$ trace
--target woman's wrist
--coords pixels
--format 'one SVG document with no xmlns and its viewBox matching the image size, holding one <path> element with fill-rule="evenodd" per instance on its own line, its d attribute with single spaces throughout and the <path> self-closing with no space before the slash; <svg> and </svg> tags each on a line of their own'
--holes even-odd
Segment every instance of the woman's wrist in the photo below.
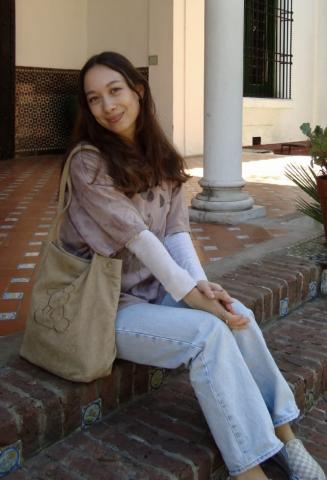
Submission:
<svg viewBox="0 0 327 480">
<path fill-rule="evenodd" d="M 206 311 L 215 315 L 218 316 L 218 302 L 213 299 L 209 299 L 199 290 L 196 285 L 188 294 L 184 296 L 183 301 L 188 305 L 193 308 Z"/>
</svg>

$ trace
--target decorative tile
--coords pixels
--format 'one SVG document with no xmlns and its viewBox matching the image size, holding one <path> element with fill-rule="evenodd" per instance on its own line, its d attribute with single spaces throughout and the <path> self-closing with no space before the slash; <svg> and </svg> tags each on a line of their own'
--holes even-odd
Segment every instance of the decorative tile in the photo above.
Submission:
<svg viewBox="0 0 327 480">
<path fill-rule="evenodd" d="M 28 244 L 31 245 L 35 246 L 40 245 L 42 245 L 42 242 L 40 241 L 29 241 Z"/>
<path fill-rule="evenodd" d="M 38 225 L 38 228 L 47 228 L 51 227 L 51 224 L 42 224 Z"/>
<path fill-rule="evenodd" d="M 4 447 L 0 447 L 0 478 L 4 477 L 10 473 L 15 471 L 22 467 L 22 443 L 20 439 L 15 443 Z"/>
<path fill-rule="evenodd" d="M 48 232 L 35 232 L 34 235 L 37 236 L 48 236 Z"/>
<path fill-rule="evenodd" d="M 20 263 L 22 264 L 18 264 L 16 268 L 19 270 L 20 269 L 34 269 L 36 265 L 35 263 Z"/>
<path fill-rule="evenodd" d="M 23 298 L 24 294 L 23 292 L 5 292 L 4 294 L 3 292 L 2 299 L 5 300 L 18 300 Z"/>
<path fill-rule="evenodd" d="M 10 283 L 16 284 L 17 283 L 28 283 L 30 280 L 30 278 L 26 277 L 12 277 L 10 281 Z"/>
<path fill-rule="evenodd" d="M 193 227 L 195 228 L 191 228 L 191 232 L 203 232 L 203 229 L 199 227 Z"/>
<path fill-rule="evenodd" d="M 279 313 L 280 317 L 286 316 L 288 313 L 288 309 L 289 301 L 288 297 L 284 298 L 285 299 L 280 300 L 280 306 Z"/>
<path fill-rule="evenodd" d="M 14 222 L 18 221 L 18 218 L 12 217 L 8 217 L 3 221 L 7 222 L 11 222 L 10 221 Z"/>
<path fill-rule="evenodd" d="M 227 230 L 230 231 L 239 231 L 242 230 L 238 227 L 228 227 Z"/>
<path fill-rule="evenodd" d="M 16 318 L 17 313 L 15 312 L 0 312 L 0 321 L 3 320 L 3 321 L 10 320 L 15 320 Z M 0 463 L 1 465 L 1 461 Z"/>
<path fill-rule="evenodd" d="M 213 251 L 218 250 L 218 247 L 216 246 L 210 246 L 206 245 L 202 247 L 204 248 L 203 249 L 206 251 Z"/>
<path fill-rule="evenodd" d="M 39 256 L 40 252 L 27 252 L 23 255 L 26 257 L 35 257 Z"/>
<path fill-rule="evenodd" d="M 165 369 L 159 368 L 152 368 L 150 374 L 150 383 L 151 389 L 155 389 L 153 390 L 159 389 L 163 382 L 165 375 Z"/>
<path fill-rule="evenodd" d="M 218 261 L 222 259 L 222 257 L 210 257 L 210 262 L 213 262 Z"/>
<path fill-rule="evenodd" d="M 8 230 L 13 228 L 13 226 L 11 225 L 0 225 L 0 229 L 7 229 Z"/>
<path fill-rule="evenodd" d="M 87 406 L 82 407 L 81 414 L 81 427 L 83 430 L 90 426 L 91 425 L 101 420 L 102 416 L 102 401 L 100 397 L 99 399 L 95 400 L 87 405 Z"/>
<path fill-rule="evenodd" d="M 207 236 L 198 236 L 197 235 L 196 240 L 210 240 L 211 237 Z"/>
<path fill-rule="evenodd" d="M 236 238 L 241 239 L 248 239 L 251 237 L 248 235 L 236 235 Z"/>
<path fill-rule="evenodd" d="M 316 281 L 313 281 L 309 283 L 308 290 L 307 300 L 315 298 L 318 294 L 318 285 Z"/>
<path fill-rule="evenodd" d="M 321 295 L 327 296 L 327 271 L 325 268 L 322 272 L 321 279 L 321 285 L 320 289 L 321 291 Z"/>
</svg>

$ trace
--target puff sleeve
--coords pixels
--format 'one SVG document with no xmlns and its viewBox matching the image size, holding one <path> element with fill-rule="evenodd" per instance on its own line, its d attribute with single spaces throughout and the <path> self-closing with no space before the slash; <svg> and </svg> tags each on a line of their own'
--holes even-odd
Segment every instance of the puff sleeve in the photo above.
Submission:
<svg viewBox="0 0 327 480">
<path fill-rule="evenodd" d="M 181 232 L 190 232 L 189 218 L 189 214 L 187 205 L 186 205 L 184 189 L 183 185 L 175 186 L 173 190 L 172 195 L 170 207 L 167 217 L 166 224 L 166 230 L 165 235 L 168 235 Z"/>
<path fill-rule="evenodd" d="M 85 150 L 77 153 L 73 158 L 70 169 L 70 173 L 73 189 L 73 197 L 69 212 L 70 221 L 88 245 L 95 251 L 106 256 L 113 255 L 141 232 L 148 229 L 144 220 L 132 201 L 124 194 L 116 189 L 110 176 L 106 173 L 104 161 L 99 153 Z"/>
</svg>

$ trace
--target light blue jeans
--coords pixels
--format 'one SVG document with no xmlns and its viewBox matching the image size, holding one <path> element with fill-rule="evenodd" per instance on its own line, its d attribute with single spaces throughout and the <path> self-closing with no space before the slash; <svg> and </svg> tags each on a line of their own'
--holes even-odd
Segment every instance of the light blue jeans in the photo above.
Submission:
<svg viewBox="0 0 327 480">
<path fill-rule="evenodd" d="M 182 302 L 177 303 L 167 294 L 161 305 L 151 304 L 135 304 L 124 308 L 118 312 L 116 323 L 116 335 L 117 357 L 137 363 L 172 369 L 184 365 L 189 368 L 190 380 L 215 441 L 229 470 L 230 475 L 240 474 L 275 454 L 283 445 L 274 432 L 274 427 L 288 422 L 300 415 L 293 394 L 270 354 L 260 329 L 257 325 L 252 312 L 236 300 L 233 306 L 235 311 L 248 317 L 250 321 L 246 329 L 239 331 L 231 331 L 223 322 L 210 313 L 189 308 Z"/>
</svg>

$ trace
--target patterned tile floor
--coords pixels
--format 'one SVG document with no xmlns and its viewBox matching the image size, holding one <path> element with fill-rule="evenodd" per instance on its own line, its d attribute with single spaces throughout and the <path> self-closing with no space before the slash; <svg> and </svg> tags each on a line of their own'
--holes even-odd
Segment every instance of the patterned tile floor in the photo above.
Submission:
<svg viewBox="0 0 327 480">
<path fill-rule="evenodd" d="M 56 203 L 57 189 L 61 165 L 61 156 L 49 156 L 21 157 L 14 160 L 0 162 L 0 336 L 23 330 L 29 303 L 31 287 L 40 258 L 42 243 L 46 238 L 56 212 Z M 243 174 L 248 183 L 246 188 L 258 204 L 267 206 L 267 218 L 284 218 L 295 213 L 295 199 L 299 193 L 297 188 L 286 183 L 282 174 L 284 157 L 261 156 L 256 154 L 253 161 L 253 153 L 245 153 L 243 160 Z M 201 261 L 205 264 L 211 262 L 218 262 L 222 258 L 284 233 L 286 227 L 266 228 L 255 224 L 225 225 L 202 224 L 192 223 L 192 237 Z M 189 170 L 194 176 L 188 183 L 186 188 L 188 201 L 200 190 L 197 182 L 202 174 L 202 157 L 194 157 L 187 160 Z M 303 157 L 303 162 L 308 162 L 307 157 Z"/>
</svg>

